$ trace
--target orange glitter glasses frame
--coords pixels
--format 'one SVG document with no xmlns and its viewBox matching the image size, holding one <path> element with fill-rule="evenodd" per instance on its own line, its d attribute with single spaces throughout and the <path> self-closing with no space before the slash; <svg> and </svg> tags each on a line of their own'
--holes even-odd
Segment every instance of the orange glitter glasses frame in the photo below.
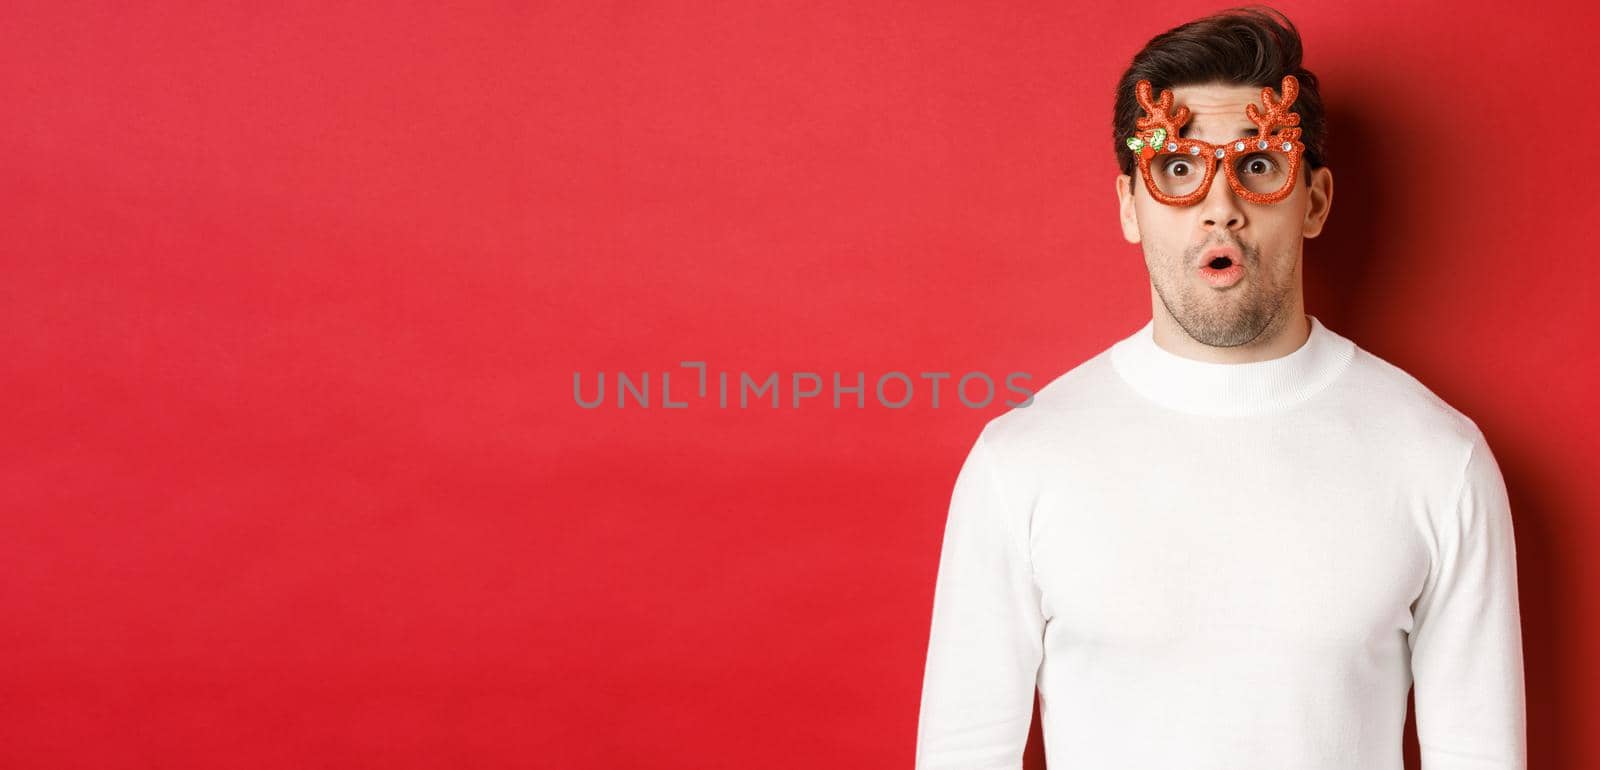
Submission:
<svg viewBox="0 0 1600 770">
<path fill-rule="evenodd" d="M 1219 145 L 1180 136 L 1180 130 L 1191 117 L 1187 105 L 1172 113 L 1173 93 L 1164 88 L 1158 100 L 1152 100 L 1152 87 L 1148 79 L 1137 82 L 1136 98 L 1147 114 L 1136 121 L 1137 134 L 1125 140 L 1134 154 L 1147 188 L 1154 199 L 1171 206 L 1189 206 L 1205 198 L 1220 164 L 1231 188 L 1240 198 L 1260 205 L 1280 202 L 1293 191 L 1304 148 L 1300 140 L 1299 115 L 1288 109 L 1298 95 L 1298 81 L 1290 74 L 1282 78 L 1281 99 L 1275 98 L 1272 87 L 1263 87 L 1261 97 L 1264 111 L 1248 103 L 1245 114 L 1257 127 L 1257 134 Z"/>
</svg>

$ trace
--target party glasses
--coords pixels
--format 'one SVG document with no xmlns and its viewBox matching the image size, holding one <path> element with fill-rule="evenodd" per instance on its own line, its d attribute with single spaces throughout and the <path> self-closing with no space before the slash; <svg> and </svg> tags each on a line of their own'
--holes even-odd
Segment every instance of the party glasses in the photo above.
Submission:
<svg viewBox="0 0 1600 770">
<path fill-rule="evenodd" d="M 1265 111 L 1252 104 L 1245 105 L 1246 116 L 1257 126 L 1257 133 L 1219 145 L 1180 136 L 1180 131 L 1191 116 L 1187 105 L 1172 113 L 1173 93 L 1163 88 L 1159 99 L 1152 100 L 1152 87 L 1148 79 L 1137 82 L 1136 98 L 1147 114 L 1136 121 L 1138 132 L 1125 141 L 1135 156 L 1141 174 L 1152 197 L 1169 206 L 1189 206 L 1204 199 L 1220 165 L 1234 194 L 1255 204 L 1270 204 L 1283 200 L 1293 191 L 1304 148 L 1300 140 L 1299 115 L 1288 109 L 1298 95 L 1298 81 L 1291 74 L 1282 78 L 1281 99 L 1275 97 L 1272 87 L 1263 87 L 1261 98 Z"/>
</svg>

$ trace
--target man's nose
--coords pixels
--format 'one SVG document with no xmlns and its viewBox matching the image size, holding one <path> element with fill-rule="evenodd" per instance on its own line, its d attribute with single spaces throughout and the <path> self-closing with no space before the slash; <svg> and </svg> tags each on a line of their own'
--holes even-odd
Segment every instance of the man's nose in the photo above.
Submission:
<svg viewBox="0 0 1600 770">
<path fill-rule="evenodd" d="M 1223 169 L 1219 168 L 1216 172 L 1209 190 L 1200 205 L 1203 224 L 1209 230 L 1219 229 L 1237 230 L 1245 224 L 1244 211 L 1237 196 L 1228 182 Z"/>
</svg>

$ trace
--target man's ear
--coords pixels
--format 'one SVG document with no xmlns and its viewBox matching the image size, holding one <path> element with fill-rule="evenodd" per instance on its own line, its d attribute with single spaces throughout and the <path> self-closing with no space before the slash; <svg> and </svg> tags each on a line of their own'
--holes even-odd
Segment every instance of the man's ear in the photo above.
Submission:
<svg viewBox="0 0 1600 770">
<path fill-rule="evenodd" d="M 1303 225 L 1303 237 L 1308 238 L 1315 238 L 1322 230 L 1330 211 L 1333 191 L 1332 171 L 1326 166 L 1313 170 L 1308 188 L 1308 196 L 1309 200 Z"/>
<path fill-rule="evenodd" d="M 1136 244 L 1141 242 L 1142 237 L 1137 220 L 1134 204 L 1132 184 L 1132 178 L 1126 174 L 1118 174 L 1116 181 L 1116 189 L 1119 200 L 1119 218 L 1124 237 L 1127 242 Z"/>
</svg>

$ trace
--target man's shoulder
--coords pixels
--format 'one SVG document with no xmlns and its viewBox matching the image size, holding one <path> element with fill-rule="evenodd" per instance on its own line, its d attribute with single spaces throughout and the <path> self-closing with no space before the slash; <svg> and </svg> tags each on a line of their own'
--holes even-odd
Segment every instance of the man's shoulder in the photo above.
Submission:
<svg viewBox="0 0 1600 770">
<path fill-rule="evenodd" d="M 1027 454 L 1057 446 L 1071 436 L 1093 436 L 1101 423 L 1114 422 L 1117 411 L 1131 406 L 1130 393 L 1122 384 L 1111 363 L 1112 345 L 1104 349 L 1049 381 L 1032 394 L 1024 403 L 992 418 L 984 426 L 980 435 L 985 445 L 1001 454 Z"/>
<path fill-rule="evenodd" d="M 1477 422 L 1409 371 L 1357 345 L 1351 365 L 1334 388 L 1332 408 L 1337 414 L 1333 421 L 1322 421 L 1319 427 L 1332 429 L 1327 435 L 1360 447 L 1360 455 L 1353 459 L 1362 474 L 1406 484 L 1424 483 L 1434 492 L 1443 496 L 1456 488 L 1471 455 L 1488 450 L 1486 440 Z"/>
<path fill-rule="evenodd" d="M 1362 415 L 1364 424 L 1388 434 L 1409 436 L 1432 444 L 1437 449 L 1440 443 L 1463 447 L 1481 438 L 1481 432 L 1475 421 L 1410 372 L 1358 345 L 1350 368 L 1340 390 L 1349 408 Z"/>
</svg>

